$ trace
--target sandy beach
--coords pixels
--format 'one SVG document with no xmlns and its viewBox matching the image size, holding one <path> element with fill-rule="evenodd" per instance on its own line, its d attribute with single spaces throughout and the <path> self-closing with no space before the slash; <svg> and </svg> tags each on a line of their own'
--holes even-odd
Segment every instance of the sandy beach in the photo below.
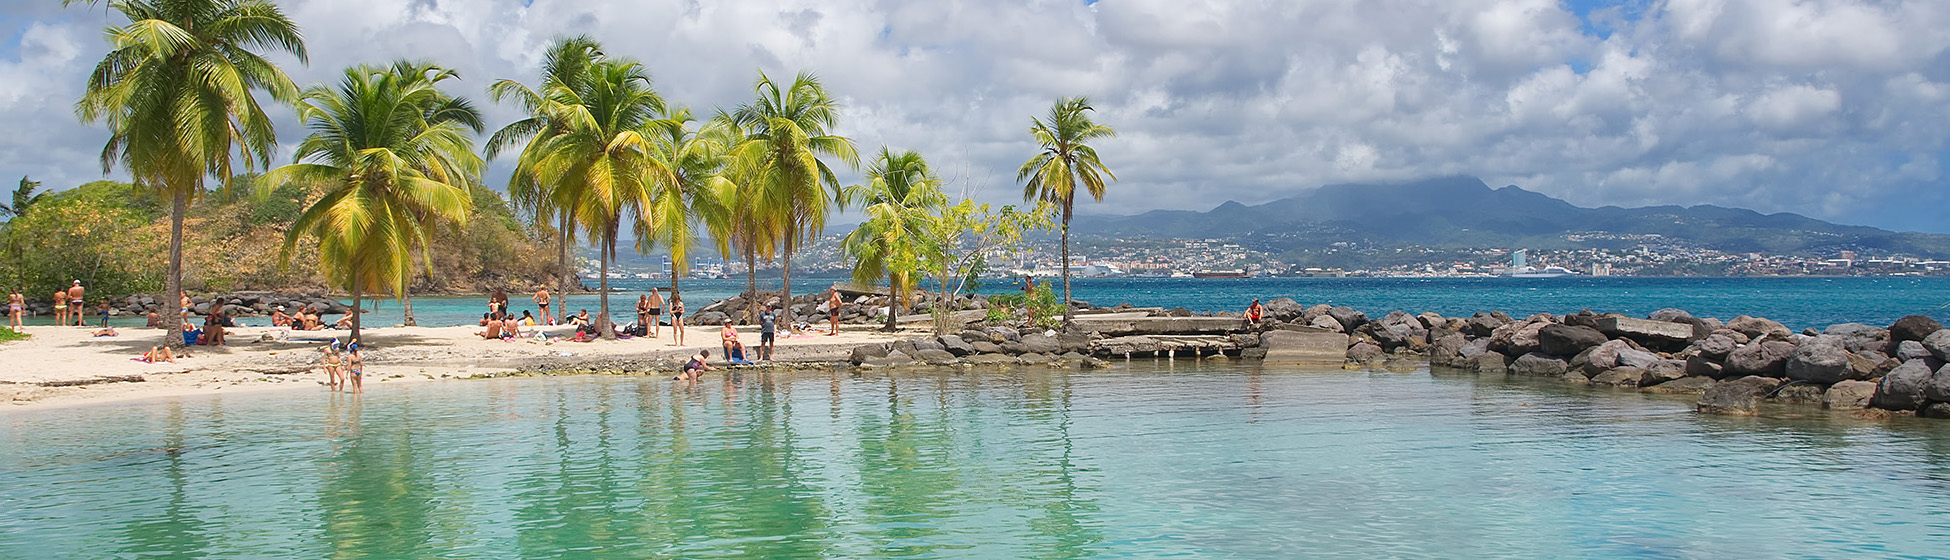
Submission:
<svg viewBox="0 0 1950 560">
<path fill-rule="evenodd" d="M 320 367 L 321 349 L 335 337 L 346 337 L 349 331 L 291 331 L 282 328 L 244 327 L 230 329 L 226 347 L 193 346 L 186 349 L 191 356 L 174 363 L 149 364 L 134 360 L 162 339 L 155 329 L 123 329 L 117 337 L 92 337 L 89 330 L 77 327 L 27 326 L 28 340 L 0 344 L 0 411 L 185 395 L 271 390 L 326 390 Z M 684 346 L 674 346 L 667 327 L 661 337 L 589 342 L 518 340 L 485 340 L 476 335 L 480 327 L 394 327 L 365 328 L 366 391 L 383 391 L 388 384 L 497 376 L 523 370 L 673 370 L 699 348 L 710 349 L 714 366 L 723 366 L 717 327 L 688 327 Z M 895 335 L 861 329 L 836 336 L 814 335 L 779 337 L 774 359 L 783 362 L 842 361 L 856 345 L 891 340 Z M 741 341 L 754 346 L 758 339 L 757 327 L 741 327 Z M 569 326 L 545 327 L 551 336 L 573 332 Z"/>
</svg>

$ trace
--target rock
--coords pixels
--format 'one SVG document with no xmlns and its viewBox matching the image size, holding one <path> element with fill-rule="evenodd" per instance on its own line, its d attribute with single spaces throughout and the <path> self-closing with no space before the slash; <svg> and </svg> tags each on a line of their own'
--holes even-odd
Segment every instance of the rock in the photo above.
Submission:
<svg viewBox="0 0 1950 560">
<path fill-rule="evenodd" d="M 975 353 L 975 349 L 961 337 L 957 335 L 942 335 L 938 340 L 943 349 L 957 357 L 967 356 Z"/>
<path fill-rule="evenodd" d="M 1918 410 L 1918 416 L 1923 418 L 1946 419 L 1950 419 L 1950 402 L 1933 402 L 1926 405 Z"/>
<path fill-rule="evenodd" d="M 1385 362 L 1386 355 L 1382 347 L 1369 343 L 1363 342 L 1354 345 L 1346 351 L 1346 362 L 1368 365 Z"/>
<path fill-rule="evenodd" d="M 1459 333 L 1450 333 L 1445 335 L 1438 336 L 1431 344 L 1429 350 L 1431 364 L 1454 367 L 1462 363 L 1461 351 L 1468 342 L 1465 336 Z"/>
<path fill-rule="evenodd" d="M 963 359 L 968 363 L 978 365 L 991 365 L 1010 364 L 1017 363 L 1016 358 L 1003 354 L 976 354 Z"/>
<path fill-rule="evenodd" d="M 1901 318 L 1889 327 L 1890 340 L 1894 342 L 1911 341 L 1922 341 L 1930 335 L 1944 328 L 1938 321 L 1926 316 L 1912 315 Z"/>
<path fill-rule="evenodd" d="M 1790 337 L 1793 333 L 1783 325 L 1771 320 L 1742 315 L 1728 322 L 1725 328 L 1743 333 L 1751 339 L 1755 339 L 1770 336 L 1784 340 Z"/>
<path fill-rule="evenodd" d="M 1269 363 L 1298 363 L 1339 364 L 1345 361 L 1350 339 L 1344 334 L 1320 331 L 1308 332 L 1281 330 L 1264 332 L 1261 336 L 1261 346 L 1267 350 L 1265 361 Z"/>
<path fill-rule="evenodd" d="M 1659 354 L 1643 350 L 1629 348 L 1618 351 L 1616 361 L 1617 367 L 1627 367 L 1643 370 L 1650 369 L 1661 360 Z"/>
<path fill-rule="evenodd" d="M 1056 359 L 1067 362 L 1081 362 L 1088 359 L 1089 357 L 1077 352 L 1067 352 L 1056 358 Z"/>
<path fill-rule="evenodd" d="M 1425 328 L 1431 331 L 1443 329 L 1448 327 L 1449 321 L 1439 314 L 1431 312 L 1424 312 L 1415 316 Z"/>
<path fill-rule="evenodd" d="M 1777 378 L 1754 376 L 1747 376 L 1742 378 L 1719 381 L 1703 394 L 1698 403 L 1698 410 L 1705 413 L 1749 416 L 1757 414 L 1759 400 L 1781 385 L 1782 380 Z"/>
<path fill-rule="evenodd" d="M 1328 314 L 1330 316 L 1340 323 L 1342 327 L 1342 332 L 1351 332 L 1363 324 L 1367 323 L 1367 317 L 1364 313 L 1345 306 L 1338 306 L 1331 309 Z"/>
<path fill-rule="evenodd" d="M 933 365 L 951 365 L 957 362 L 957 356 L 945 350 L 928 348 L 920 350 L 916 357 L 920 361 Z"/>
<path fill-rule="evenodd" d="M 730 317 L 723 312 L 702 312 L 694 315 L 692 324 L 697 325 L 721 325 Z"/>
<path fill-rule="evenodd" d="M 1804 403 L 1812 404 L 1821 402 L 1825 391 L 1824 386 L 1810 383 L 1792 381 L 1774 391 L 1769 399 L 1777 402 Z"/>
<path fill-rule="evenodd" d="M 1519 357 L 1509 365 L 1509 372 L 1518 375 L 1549 377 L 1560 377 L 1569 371 L 1568 364 L 1565 360 L 1542 353 L 1532 352 Z"/>
<path fill-rule="evenodd" d="M 1726 376 L 1723 365 L 1701 356 L 1689 356 L 1685 362 L 1685 373 L 1689 376 L 1701 376 L 1716 379 Z"/>
<path fill-rule="evenodd" d="M 1860 323 L 1843 323 L 1829 326 L 1823 333 L 1827 334 L 1842 337 L 1846 346 L 1849 351 L 1858 353 L 1870 350 L 1882 351 L 1887 348 L 1889 333 L 1886 329 Z"/>
<path fill-rule="evenodd" d="M 1020 353 L 1048 354 L 1052 355 L 1062 353 L 1064 349 L 1057 339 L 1038 333 L 1023 335 L 1018 343 L 1022 349 Z"/>
<path fill-rule="evenodd" d="M 1590 367 L 1598 371 L 1612 369 L 1620 366 L 1618 359 L 1621 352 L 1634 349 L 1628 342 L 1621 340 L 1611 340 L 1592 348 L 1587 357 Z"/>
<path fill-rule="evenodd" d="M 1586 309 L 1575 313 L 1564 315 L 1561 321 L 1561 324 L 1572 326 L 1583 326 L 1595 329 L 1598 327 L 1597 320 L 1604 317 L 1590 310 Z"/>
<path fill-rule="evenodd" d="M 1012 342 L 1019 341 L 1021 337 L 1020 333 L 1016 329 L 1004 326 L 996 326 L 984 329 L 989 336 L 990 342 L 1000 344 L 1004 342 Z"/>
<path fill-rule="evenodd" d="M 1491 353 L 1488 348 L 1489 342 L 1486 338 L 1467 341 L 1458 351 L 1458 355 L 1465 360 L 1470 360 L 1485 353 Z"/>
<path fill-rule="evenodd" d="M 1765 340 L 1746 345 L 1730 353 L 1724 363 L 1729 374 L 1738 375 L 1776 375 L 1783 372 L 1787 361 L 1795 351 L 1795 344 L 1776 340 Z"/>
<path fill-rule="evenodd" d="M 1843 337 L 1832 335 L 1820 335 L 1802 342 L 1795 350 L 1784 366 L 1787 379 L 1816 383 L 1824 386 L 1850 378 L 1849 355 Z"/>
<path fill-rule="evenodd" d="M 893 366 L 901 366 L 912 365 L 916 363 L 916 359 L 906 353 L 899 350 L 893 350 L 884 358 L 886 365 Z"/>
<path fill-rule="evenodd" d="M 1744 345 L 1753 340 L 1743 333 L 1729 329 L 1721 329 L 1717 329 L 1709 333 L 1709 336 L 1716 335 L 1727 337 L 1735 341 L 1736 345 Z"/>
<path fill-rule="evenodd" d="M 899 340 L 894 342 L 889 345 L 889 353 L 898 352 L 911 357 L 917 354 L 920 348 L 915 345 L 913 340 Z"/>
<path fill-rule="evenodd" d="M 1848 358 L 1850 372 L 1847 376 L 1848 379 L 1871 379 L 1878 375 L 1877 369 L 1882 360 L 1877 359 L 1863 354 L 1849 353 Z"/>
<path fill-rule="evenodd" d="M 1933 382 L 1934 373 L 1926 361 L 1920 358 L 1908 360 L 1882 377 L 1871 402 L 1871 406 L 1891 410 L 1914 410 L 1925 404 L 1927 387 Z"/>
<path fill-rule="evenodd" d="M 1542 327 L 1539 331 L 1539 339 L 1542 352 L 1560 356 L 1573 356 L 1589 348 L 1603 344 L 1608 341 L 1604 334 L 1592 327 L 1553 324 Z"/>
<path fill-rule="evenodd" d="M 1831 386 L 1822 394 L 1821 403 L 1823 408 L 1838 410 L 1852 410 L 1866 408 L 1870 400 L 1874 396 L 1877 386 L 1876 382 L 1848 380 L 1839 382 Z"/>
<path fill-rule="evenodd" d="M 1005 352 L 1003 347 L 987 340 L 979 340 L 969 343 L 970 348 L 978 355 L 987 354 L 1001 354 Z"/>
<path fill-rule="evenodd" d="M 1340 322 L 1332 317 L 1323 315 L 1312 319 L 1309 324 L 1311 326 L 1326 329 L 1338 333 L 1346 332 Z"/>
<path fill-rule="evenodd" d="M 1695 334 L 1692 325 L 1688 324 L 1608 316 L 1598 320 L 1597 329 L 1604 333 L 1616 337 L 1628 337 L 1645 344 L 1658 346 L 1677 345 L 1690 341 Z"/>
<path fill-rule="evenodd" d="M 1606 371 L 1590 378 L 1590 382 L 1595 385 L 1612 386 L 1630 386 L 1634 387 L 1639 386 L 1645 375 L 1644 371 L 1636 368 L 1622 367 Z"/>
<path fill-rule="evenodd" d="M 937 340 L 933 338 L 918 338 L 910 341 L 917 350 L 946 350 L 945 346 Z"/>
<path fill-rule="evenodd" d="M 1950 363 L 1939 367 L 1925 386 L 1924 395 L 1927 400 L 1941 402 L 1950 402 Z"/>
<path fill-rule="evenodd" d="M 1475 337 L 1490 337 L 1494 331 L 1509 321 L 1485 313 L 1478 313 L 1465 320 L 1465 330 Z"/>
<path fill-rule="evenodd" d="M 1329 316 L 1333 307 L 1325 304 L 1317 304 L 1307 308 L 1303 313 L 1300 319 L 1302 323 L 1312 324 L 1318 317 Z"/>
<path fill-rule="evenodd" d="M 1642 392 L 1657 394 L 1702 394 L 1717 383 L 1711 378 L 1699 376 L 1687 376 L 1679 379 L 1641 388 Z"/>
<path fill-rule="evenodd" d="M 1640 385 L 1654 385 L 1682 378 L 1687 375 L 1686 362 L 1681 360 L 1663 359 L 1654 363 L 1652 367 L 1645 370 Z"/>
<path fill-rule="evenodd" d="M 1898 342 L 1895 358 L 1906 361 L 1916 359 L 1921 359 L 1927 357 L 1934 357 L 1933 353 L 1919 341 L 1910 340 Z"/>
<path fill-rule="evenodd" d="M 1687 311 L 1675 308 L 1665 308 L 1653 312 L 1647 316 L 1647 319 L 1655 321 L 1681 323 L 1690 323 L 1695 318 Z"/>
<path fill-rule="evenodd" d="M 1306 310 L 1293 299 L 1285 297 L 1271 299 L 1263 305 L 1266 319 L 1283 322 L 1290 322 L 1300 319 Z"/>
<path fill-rule="evenodd" d="M 1524 321 L 1508 323 L 1496 330 L 1491 336 L 1490 348 L 1511 355 L 1520 355 L 1541 350 L 1540 331 L 1552 323 L 1535 318 Z"/>
<path fill-rule="evenodd" d="M 1017 357 L 1018 363 L 1025 365 L 1045 365 L 1052 361 L 1051 356 L 1045 354 L 1035 353 L 1026 353 Z"/>
<path fill-rule="evenodd" d="M 1477 372 L 1487 374 L 1503 374 L 1509 372 L 1510 363 L 1507 357 L 1500 353 L 1486 351 L 1468 360 Z"/>
<path fill-rule="evenodd" d="M 1697 346 L 1700 354 L 1717 360 L 1722 359 L 1739 347 L 1739 343 L 1732 338 L 1724 334 L 1714 333 L 1700 341 Z"/>
<path fill-rule="evenodd" d="M 1936 331 L 1920 342 L 1923 346 L 1940 361 L 1950 362 L 1950 329 Z"/>
<path fill-rule="evenodd" d="M 850 356 L 850 360 L 854 365 L 859 365 L 873 359 L 887 357 L 888 351 L 885 346 L 878 344 L 857 346 L 852 349 Z"/>
</svg>

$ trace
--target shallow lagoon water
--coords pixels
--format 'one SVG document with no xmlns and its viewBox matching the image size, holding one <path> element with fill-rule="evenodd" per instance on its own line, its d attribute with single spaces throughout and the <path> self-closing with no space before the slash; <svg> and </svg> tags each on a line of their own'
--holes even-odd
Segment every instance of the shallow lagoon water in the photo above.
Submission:
<svg viewBox="0 0 1950 560">
<path fill-rule="evenodd" d="M 0 558 L 718 558 L 1046 558 L 1527 557 L 1532 558 L 1929 557 L 1950 549 L 1950 424 L 1912 419 L 1865 421 L 1821 413 L 1786 419 L 1697 416 L 1686 400 L 1615 391 L 1412 373 L 1305 372 L 1183 360 L 1121 364 L 1108 371 L 1059 371 L 747 374 L 686 387 L 663 378 L 598 376 L 375 385 L 363 398 L 307 390 L 0 413 Z"/>
</svg>

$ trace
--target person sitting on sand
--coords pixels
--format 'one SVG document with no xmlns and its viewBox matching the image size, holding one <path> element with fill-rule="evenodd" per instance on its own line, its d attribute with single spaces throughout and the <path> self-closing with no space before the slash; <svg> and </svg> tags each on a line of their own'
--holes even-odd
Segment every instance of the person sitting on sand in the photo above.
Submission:
<svg viewBox="0 0 1950 560">
<path fill-rule="evenodd" d="M 684 365 L 681 374 L 679 378 L 688 382 L 695 382 L 701 376 L 702 372 L 716 370 L 706 363 L 709 356 L 708 350 L 699 350 L 699 352 L 691 357 Z"/>
<path fill-rule="evenodd" d="M 176 357 L 167 346 L 152 346 L 151 350 L 145 353 L 142 357 L 137 360 L 146 363 L 176 363 Z M 189 354 L 185 354 L 181 357 L 187 358 Z"/>
<path fill-rule="evenodd" d="M 537 322 L 529 310 L 522 310 L 522 316 L 519 322 L 521 326 L 537 326 Z"/>
<path fill-rule="evenodd" d="M 1255 297 L 1245 311 L 1245 320 L 1252 326 L 1259 326 L 1263 316 L 1264 310 L 1259 300 Z"/>
<path fill-rule="evenodd" d="M 521 326 L 519 320 L 510 314 L 502 321 L 502 336 L 505 338 L 515 338 L 520 336 Z"/>
<path fill-rule="evenodd" d="M 225 328 L 223 324 L 223 314 L 218 311 L 206 316 L 202 339 L 198 344 L 212 346 L 221 346 L 225 344 Z"/>
<path fill-rule="evenodd" d="M 285 307 L 279 304 L 275 309 L 272 319 L 273 327 L 291 327 L 293 320 L 291 316 L 285 313 Z"/>
<path fill-rule="evenodd" d="M 586 309 L 582 309 L 574 316 L 569 319 L 568 324 L 579 327 L 587 326 L 593 324 Z"/>
<path fill-rule="evenodd" d="M 349 329 L 352 327 L 354 314 L 357 310 L 353 310 L 347 312 L 342 318 L 335 323 L 334 328 L 339 329 Z"/>
<path fill-rule="evenodd" d="M 106 326 L 101 329 L 92 332 L 92 337 L 112 337 L 119 336 L 119 334 L 112 326 Z"/>
<path fill-rule="evenodd" d="M 16 290 L 10 293 L 8 307 L 10 322 L 10 327 L 17 331 L 23 327 L 23 315 L 25 307 L 24 296 Z"/>
<path fill-rule="evenodd" d="M 739 356 L 743 356 L 743 346 L 739 338 L 739 334 L 733 325 L 732 320 L 726 319 L 723 323 L 721 331 L 721 342 L 725 355 L 728 360 L 734 360 Z"/>
<path fill-rule="evenodd" d="M 496 320 L 488 320 L 485 325 L 486 329 L 475 334 L 486 340 L 492 340 L 502 338 L 503 322 Z"/>
</svg>

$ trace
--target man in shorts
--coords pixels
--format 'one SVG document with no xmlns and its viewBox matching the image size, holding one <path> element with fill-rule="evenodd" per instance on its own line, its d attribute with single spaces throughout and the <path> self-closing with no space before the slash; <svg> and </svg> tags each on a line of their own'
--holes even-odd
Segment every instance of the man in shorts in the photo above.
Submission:
<svg viewBox="0 0 1950 560">
<path fill-rule="evenodd" d="M 66 292 L 69 300 L 68 307 L 70 314 L 74 320 L 74 324 L 78 326 L 87 326 L 83 304 L 85 291 L 80 280 L 74 280 L 72 286 Z"/>
<path fill-rule="evenodd" d="M 551 296 L 546 287 L 540 287 L 533 296 L 532 301 L 538 305 L 540 314 L 540 324 L 546 324 L 550 325 L 554 324 L 554 318 L 550 310 Z"/>
<path fill-rule="evenodd" d="M 775 342 L 776 322 L 777 316 L 773 307 L 768 305 L 763 308 L 759 316 L 760 330 L 760 339 L 757 351 L 757 356 L 759 360 L 771 361 Z"/>
<path fill-rule="evenodd" d="M 649 336 L 654 337 L 658 336 L 659 328 L 664 305 L 664 301 L 658 289 L 652 288 L 649 292 L 648 297 L 649 301 L 647 314 L 647 324 L 651 330 Z"/>
</svg>

